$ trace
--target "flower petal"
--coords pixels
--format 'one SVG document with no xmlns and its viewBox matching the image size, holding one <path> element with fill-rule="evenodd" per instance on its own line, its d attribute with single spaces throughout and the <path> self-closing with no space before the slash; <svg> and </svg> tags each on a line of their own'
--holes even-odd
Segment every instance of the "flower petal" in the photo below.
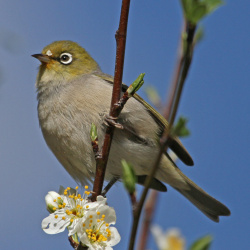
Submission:
<svg viewBox="0 0 250 250">
<path fill-rule="evenodd" d="M 97 196 L 96 200 L 99 204 L 100 205 L 106 205 L 107 199 L 108 198 L 104 198 L 104 197 L 100 195 L 98 196 Z"/>
<path fill-rule="evenodd" d="M 101 206 L 96 210 L 98 211 L 102 214 L 106 215 L 105 216 L 105 222 L 111 224 L 115 224 L 116 222 L 116 214 L 114 208 L 110 207 L 106 205 L 102 206 Z"/>
<path fill-rule="evenodd" d="M 120 242 L 121 238 L 121 237 L 118 231 L 115 227 L 110 227 L 111 235 L 110 239 L 106 242 L 107 246 L 114 246 Z"/>
<path fill-rule="evenodd" d="M 45 218 L 42 222 L 42 229 L 48 234 L 56 234 L 64 231 L 66 227 L 70 224 L 70 221 L 67 217 L 64 221 L 61 216 L 56 219 L 55 216 L 55 214 L 50 214 L 49 216 Z"/>
</svg>

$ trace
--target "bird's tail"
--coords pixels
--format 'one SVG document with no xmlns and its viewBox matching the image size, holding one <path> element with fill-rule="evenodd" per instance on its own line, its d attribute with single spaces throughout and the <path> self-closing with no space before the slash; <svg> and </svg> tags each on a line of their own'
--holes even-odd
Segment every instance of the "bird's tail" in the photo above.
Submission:
<svg viewBox="0 0 250 250">
<path fill-rule="evenodd" d="M 219 216 L 226 216 L 230 215 L 230 211 L 227 207 L 217 200 L 211 196 L 198 186 L 180 171 L 178 167 L 169 159 L 165 158 L 163 161 L 164 165 L 158 170 L 160 170 L 157 174 L 156 178 L 164 182 L 169 184 L 188 199 L 192 203 L 201 211 L 208 217 L 215 222 L 219 222 Z"/>
</svg>

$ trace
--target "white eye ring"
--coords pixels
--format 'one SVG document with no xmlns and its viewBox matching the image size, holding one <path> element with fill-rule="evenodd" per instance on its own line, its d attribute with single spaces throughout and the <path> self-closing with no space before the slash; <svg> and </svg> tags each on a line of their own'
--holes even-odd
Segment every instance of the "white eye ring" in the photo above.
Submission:
<svg viewBox="0 0 250 250">
<path fill-rule="evenodd" d="M 69 53 L 62 53 L 60 56 L 60 61 L 61 63 L 66 65 L 71 63 L 73 59 L 71 54 Z"/>
</svg>

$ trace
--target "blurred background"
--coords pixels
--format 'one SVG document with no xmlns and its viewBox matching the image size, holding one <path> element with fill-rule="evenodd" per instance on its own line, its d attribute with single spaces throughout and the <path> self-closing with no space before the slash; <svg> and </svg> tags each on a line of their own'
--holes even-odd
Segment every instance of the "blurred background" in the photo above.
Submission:
<svg viewBox="0 0 250 250">
<path fill-rule="evenodd" d="M 52 1 L 11 0 L 2 2 L 0 12 L 0 52 L 2 60 L 0 60 L 0 143 L 0 185 L 3 196 L 0 211 L 0 249 L 72 249 L 67 241 L 67 232 L 52 236 L 44 233 L 41 228 L 41 220 L 48 215 L 45 206 L 44 197 L 49 190 L 57 191 L 60 185 L 76 187 L 76 183 L 72 179 L 60 165 L 45 144 L 38 124 L 35 83 L 39 62 L 29 55 L 36 53 L 40 53 L 43 47 L 56 40 L 73 40 L 84 46 L 97 61 L 104 72 L 113 75 L 115 58 L 115 32 L 118 26 L 121 2 L 116 0 L 104 1 L 77 0 L 73 1 L 57 0 Z M 210 233 L 214 238 L 212 249 L 249 249 L 250 200 L 249 189 L 250 161 L 249 146 L 250 100 L 249 67 L 250 63 L 249 44 L 250 3 L 246 1 L 229 1 L 201 23 L 205 30 L 205 38 L 196 48 L 193 61 L 180 103 L 179 114 L 189 118 L 188 126 L 191 131 L 191 136 L 183 141 L 195 161 L 195 165 L 192 169 L 177 162 L 182 171 L 209 193 L 227 205 L 231 210 L 232 216 L 222 219 L 219 224 L 209 220 L 177 192 L 168 186 L 168 193 L 160 194 L 154 223 L 159 224 L 164 230 L 174 227 L 179 228 L 188 246 L 197 238 Z M 179 1 L 146 1 L 131 1 L 123 82 L 129 84 L 142 72 L 146 72 L 145 80 L 147 85 L 152 84 L 159 91 L 161 98 L 165 100 L 174 69 L 182 21 L 182 13 Z M 123 240 L 114 249 L 127 249 L 131 220 L 130 201 L 121 184 L 117 184 L 108 195 L 109 205 L 115 208 L 117 215 L 117 227 Z M 150 236 L 148 249 L 157 249 L 154 240 Z M 146 97 L 142 87 L 140 94 Z"/>
</svg>

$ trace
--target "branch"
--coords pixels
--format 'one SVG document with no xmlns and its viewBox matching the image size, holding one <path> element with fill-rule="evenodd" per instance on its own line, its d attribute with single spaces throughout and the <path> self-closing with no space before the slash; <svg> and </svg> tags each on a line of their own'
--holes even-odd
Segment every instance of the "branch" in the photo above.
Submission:
<svg viewBox="0 0 250 250">
<path fill-rule="evenodd" d="M 122 81 L 124 60 L 126 40 L 127 28 L 130 0 L 123 0 L 121 10 L 119 27 L 115 37 L 116 37 L 117 46 L 116 55 L 114 82 L 112 96 L 111 105 L 110 109 L 109 116 L 113 118 L 117 118 L 118 116 L 117 110 L 115 107 L 120 99 L 121 87 Z M 95 201 L 97 196 L 101 194 L 102 189 L 104 181 L 105 173 L 111 144 L 114 131 L 114 126 L 107 126 L 106 132 L 102 149 L 100 156 L 96 161 L 96 173 L 93 188 L 93 192 L 92 200 Z"/>
<path fill-rule="evenodd" d="M 72 236 L 69 236 L 68 239 L 70 243 L 71 246 L 76 250 L 86 250 L 89 248 L 86 246 L 82 246 L 82 244 L 78 243 L 73 240 Z"/>
<path fill-rule="evenodd" d="M 142 250 L 146 249 L 150 226 L 152 221 L 155 209 L 157 203 L 158 195 L 158 191 L 154 190 L 153 189 L 150 193 L 150 195 L 147 200 L 145 204 L 144 213 L 142 224 L 142 226 L 140 236 L 140 240 L 138 246 L 138 250 Z"/>
<path fill-rule="evenodd" d="M 167 150 L 170 132 L 174 122 L 178 108 L 183 87 L 191 64 L 193 53 L 193 41 L 196 28 L 196 25 L 190 23 L 186 21 L 184 25 L 185 29 L 183 33 L 181 38 L 180 49 L 180 54 L 176 68 L 174 80 L 172 84 L 172 89 L 171 94 L 168 105 L 164 113 L 164 117 L 169 119 L 169 124 L 168 128 L 166 128 L 160 141 L 160 150 L 158 154 L 157 159 L 146 180 L 144 189 L 133 218 L 133 224 L 130 239 L 129 249 L 132 250 L 134 249 L 135 240 L 139 221 L 143 205 L 145 201 L 149 188 L 151 182 L 157 170 L 160 163 L 162 154 Z M 146 221 L 144 225 L 145 228 L 142 229 L 143 239 L 144 243 L 141 243 L 139 249 L 145 249 L 146 239 L 150 225 L 150 221 L 147 221 L 148 218 L 144 218 Z M 154 209 L 153 203 L 151 210 L 147 208 L 150 213 L 149 215 L 149 219 L 151 220 Z M 153 192 L 154 196 L 157 196 L 156 192 Z M 158 197 L 153 197 L 156 199 Z"/>
</svg>

